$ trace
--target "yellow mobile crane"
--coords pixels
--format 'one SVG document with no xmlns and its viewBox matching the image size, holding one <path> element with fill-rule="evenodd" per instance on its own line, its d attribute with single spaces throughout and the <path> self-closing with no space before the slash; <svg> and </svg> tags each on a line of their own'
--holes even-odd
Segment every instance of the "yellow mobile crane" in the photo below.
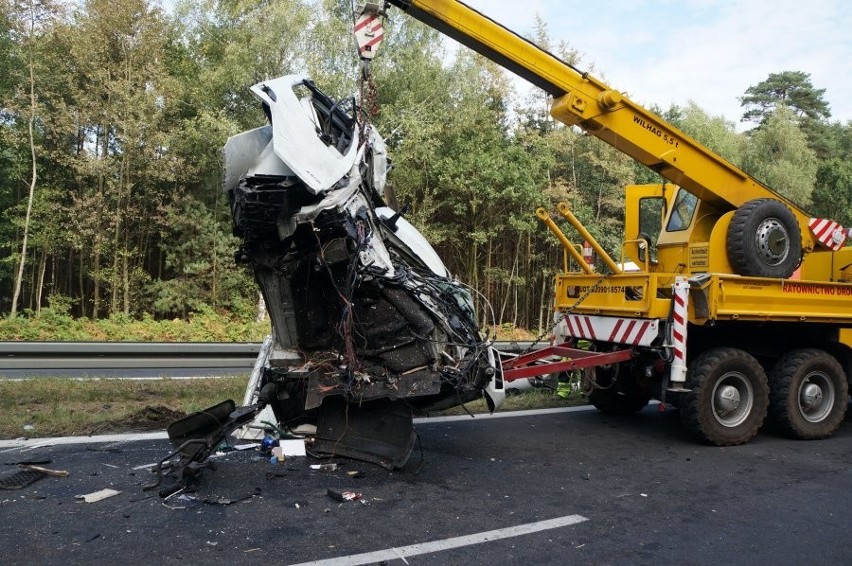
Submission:
<svg viewBox="0 0 852 566">
<path fill-rule="evenodd" d="M 617 262 L 589 234 L 563 202 L 557 210 L 600 257 L 605 271 L 597 274 L 544 209 L 535 212 L 565 247 L 564 266 L 555 283 L 556 345 L 503 364 L 506 381 L 550 372 L 584 368 L 584 388 L 595 407 L 605 412 L 626 413 L 640 411 L 652 397 L 678 404 L 686 428 L 704 440 L 717 445 L 739 445 L 754 437 L 768 413 L 781 429 L 795 437 L 809 439 L 829 436 L 842 424 L 848 402 L 852 355 L 852 248 L 844 247 L 848 232 L 833 221 L 812 218 L 794 203 L 764 185 L 608 85 L 546 51 L 461 2 L 450 0 L 389 0 L 391 4 L 531 82 L 554 97 L 550 114 L 562 123 L 581 128 L 659 173 L 668 183 L 626 186 L 624 239 Z M 541 365 L 546 356 L 562 356 L 561 362 Z M 579 339 L 592 343 L 587 351 L 576 348 Z"/>
</svg>

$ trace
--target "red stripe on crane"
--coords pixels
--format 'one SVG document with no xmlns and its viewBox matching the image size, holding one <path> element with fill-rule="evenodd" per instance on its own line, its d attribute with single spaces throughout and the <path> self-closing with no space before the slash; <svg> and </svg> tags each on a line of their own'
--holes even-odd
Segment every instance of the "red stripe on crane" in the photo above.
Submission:
<svg viewBox="0 0 852 566">
<path fill-rule="evenodd" d="M 354 30 L 355 32 L 359 31 L 374 21 L 378 16 L 374 14 L 369 16 L 366 18 L 356 23 Z"/>
<path fill-rule="evenodd" d="M 597 339 L 594 330 L 593 326 L 589 317 L 585 317 L 584 320 L 585 318 L 586 325 L 588 329 L 590 338 L 594 340 L 596 340 Z"/>
<path fill-rule="evenodd" d="M 823 236 L 830 234 L 830 233 L 834 226 L 834 223 L 829 222 L 824 226 L 815 233 L 818 239 L 822 240 Z"/>
<path fill-rule="evenodd" d="M 608 341 L 611 342 L 615 341 L 616 336 L 624 321 L 623 319 L 617 319 L 616 323 L 613 330 L 609 337 Z"/>
<path fill-rule="evenodd" d="M 632 344 L 637 346 L 642 337 L 643 338 L 645 332 L 650 324 L 650 321 L 644 321 L 641 326 L 639 330 L 635 339 Z"/>
<path fill-rule="evenodd" d="M 636 324 L 636 320 L 630 320 L 626 329 L 622 334 L 620 338 L 620 342 L 625 343 L 629 343 L 629 337 L 633 329 Z"/>
</svg>

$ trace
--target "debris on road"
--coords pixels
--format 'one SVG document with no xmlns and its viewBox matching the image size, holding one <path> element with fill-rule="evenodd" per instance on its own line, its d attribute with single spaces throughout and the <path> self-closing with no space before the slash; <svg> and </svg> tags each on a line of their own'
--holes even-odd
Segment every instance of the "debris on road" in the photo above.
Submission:
<svg viewBox="0 0 852 566">
<path fill-rule="evenodd" d="M 49 476 L 56 477 L 68 477 L 70 472 L 63 470 L 57 470 L 45 468 L 40 466 L 32 465 L 24 465 L 23 468 L 29 470 L 35 471 Z"/>
<path fill-rule="evenodd" d="M 112 497 L 121 493 L 121 491 L 115 490 L 110 488 L 106 488 L 101 490 L 83 495 L 79 495 L 75 497 L 87 503 L 93 503 Z"/>
<path fill-rule="evenodd" d="M 46 474 L 34 470 L 22 469 L 11 474 L 6 477 L 0 478 L 0 489 L 14 490 L 15 489 L 21 489 L 47 476 Z"/>
<path fill-rule="evenodd" d="M 362 498 L 362 494 L 357 492 L 347 490 L 338 492 L 330 488 L 327 491 L 328 496 L 335 500 L 339 502 L 352 501 L 360 500 Z"/>
</svg>

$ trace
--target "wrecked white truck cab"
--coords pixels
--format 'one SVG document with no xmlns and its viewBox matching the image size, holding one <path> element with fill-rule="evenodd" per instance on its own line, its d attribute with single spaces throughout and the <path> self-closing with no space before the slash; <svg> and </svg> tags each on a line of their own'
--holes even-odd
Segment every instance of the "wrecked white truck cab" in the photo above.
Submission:
<svg viewBox="0 0 852 566">
<path fill-rule="evenodd" d="M 334 101 L 303 76 L 286 76 L 252 86 L 270 124 L 229 138 L 224 150 L 224 188 L 230 199 L 235 234 L 243 240 L 236 258 L 252 267 L 272 321 L 272 331 L 254 369 L 245 405 L 270 408 L 280 429 L 313 423 L 318 428 L 310 450 L 315 454 L 355 457 L 388 467 L 403 466 L 415 442 L 412 416 L 461 404 L 484 395 L 493 408 L 501 403 L 504 395 L 500 364 L 494 351 L 481 337 L 469 290 L 453 279 L 432 247 L 411 224 L 385 205 L 384 194 L 389 163 L 383 139 L 370 125 L 363 130 L 355 97 Z"/>
</svg>

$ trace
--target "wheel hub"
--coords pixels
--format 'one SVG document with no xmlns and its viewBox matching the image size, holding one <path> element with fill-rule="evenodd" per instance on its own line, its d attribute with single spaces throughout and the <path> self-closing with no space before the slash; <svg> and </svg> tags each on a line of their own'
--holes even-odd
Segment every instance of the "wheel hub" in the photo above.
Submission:
<svg viewBox="0 0 852 566">
<path fill-rule="evenodd" d="M 750 380 L 743 374 L 735 371 L 726 373 L 717 381 L 711 398 L 713 414 L 718 423 L 726 427 L 737 427 L 747 420 L 753 409 L 753 392 Z"/>
<path fill-rule="evenodd" d="M 783 224 L 777 218 L 766 218 L 758 227 L 755 234 L 755 240 L 760 259 L 765 263 L 773 266 L 781 264 L 789 254 L 790 248 L 790 241 L 786 230 Z"/>
<path fill-rule="evenodd" d="M 810 383 L 805 386 L 802 391 L 800 400 L 802 407 L 806 410 L 812 409 L 820 404 L 823 398 L 823 394 L 821 389 L 817 384 Z"/>
<path fill-rule="evenodd" d="M 739 407 L 741 399 L 738 391 L 735 386 L 727 385 L 719 389 L 718 396 L 717 406 L 723 411 L 727 412 L 735 410 Z"/>
<path fill-rule="evenodd" d="M 816 423 L 823 421 L 831 412 L 835 403 L 835 394 L 834 385 L 829 376 L 821 371 L 815 371 L 806 377 L 799 388 L 798 397 L 798 404 L 801 415 L 809 422 Z"/>
</svg>

